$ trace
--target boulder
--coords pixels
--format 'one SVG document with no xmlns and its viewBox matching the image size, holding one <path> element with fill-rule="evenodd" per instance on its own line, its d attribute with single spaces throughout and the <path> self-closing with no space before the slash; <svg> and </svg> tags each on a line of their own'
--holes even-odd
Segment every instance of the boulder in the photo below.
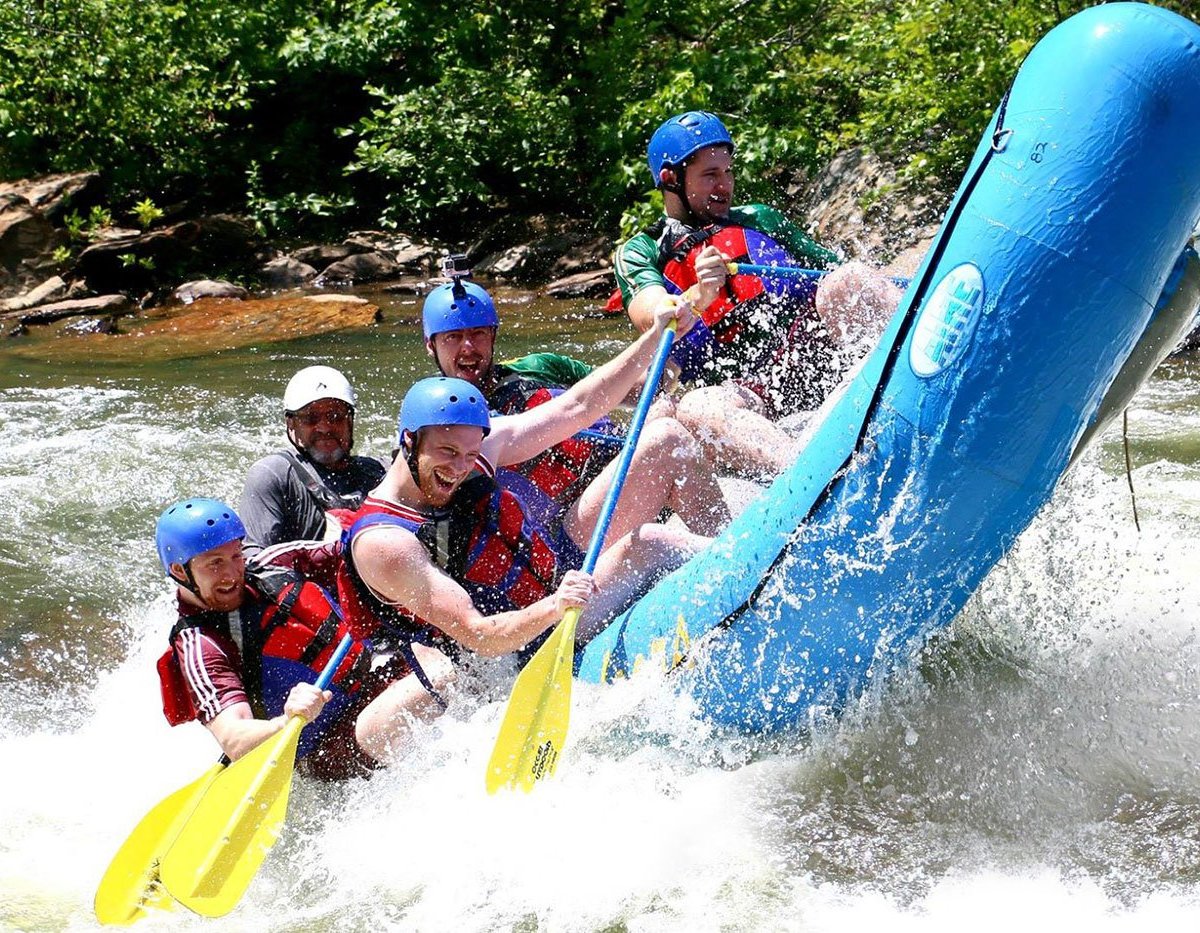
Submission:
<svg viewBox="0 0 1200 933">
<path fill-rule="evenodd" d="M 53 249 L 56 244 L 59 235 L 49 220 L 26 199 L 15 193 L 0 194 L 0 265 L 14 275 L 23 261 L 31 260 Z"/>
<path fill-rule="evenodd" d="M 80 254 L 74 270 L 97 292 L 124 290 L 143 292 L 164 282 L 177 281 L 191 273 L 209 271 L 215 268 L 253 272 L 261 263 L 262 241 L 249 222 L 231 215 L 211 215 L 194 220 L 184 221 L 153 231 L 109 230 Z"/>
<path fill-rule="evenodd" d="M 323 269 L 332 264 L 355 254 L 370 251 L 370 247 L 354 244 L 347 243 L 343 244 L 318 244 L 298 249 L 291 254 L 291 258 L 317 269 Z"/>
<path fill-rule="evenodd" d="M 105 317 L 83 317 L 66 324 L 63 328 L 63 332 L 69 334 L 117 334 L 118 330 L 115 316 Z"/>
<path fill-rule="evenodd" d="M 101 192 L 100 175 L 95 172 L 78 172 L 44 176 L 31 179 L 0 183 L 0 197 L 9 194 L 15 194 L 25 199 L 35 209 L 52 222 L 60 223 L 64 215 L 70 210 L 80 211 L 100 202 Z"/>
<path fill-rule="evenodd" d="M 12 312 L 0 315 L 0 319 L 16 318 L 25 324 L 47 324 L 69 317 L 122 312 L 131 309 L 130 299 L 122 294 L 111 294 L 88 298 L 60 301 L 42 305 L 34 309 Z"/>
<path fill-rule="evenodd" d="M 53 276 L 25 294 L 8 299 L 0 300 L 0 312 L 25 310 L 48 302 L 67 297 L 68 289 L 67 283 L 60 276 Z"/>
<path fill-rule="evenodd" d="M 270 288 L 284 288 L 299 285 L 316 277 L 317 269 L 291 256 L 282 256 L 271 260 L 261 267 L 259 274 L 265 285 Z"/>
<path fill-rule="evenodd" d="M 900 180 L 894 168 L 869 151 L 855 147 L 838 154 L 815 179 L 798 174 L 789 185 L 786 212 L 797 221 L 804 217 L 806 229 L 822 244 L 841 251 L 849 258 L 859 258 L 875 264 L 888 263 L 902 252 L 933 237 L 949 198 L 918 189 L 910 182 Z"/>
<path fill-rule="evenodd" d="M 563 232 L 544 235 L 530 242 L 509 248 L 503 252 L 488 257 L 474 267 L 474 273 L 527 285 L 544 281 L 557 261 L 566 253 L 583 242 L 584 237 L 581 232 Z"/>
<path fill-rule="evenodd" d="M 357 231 L 350 234 L 344 242 L 346 246 L 358 247 L 363 252 L 377 252 L 389 255 L 405 272 L 427 273 L 436 271 L 441 257 L 445 251 L 441 246 L 416 241 L 406 234 L 378 231 Z"/>
<path fill-rule="evenodd" d="M 317 279 L 317 284 L 336 283 L 356 283 L 385 280 L 399 277 L 403 270 L 389 255 L 378 252 L 354 254 L 330 265 L 321 272 Z"/>
<path fill-rule="evenodd" d="M 174 296 L 177 300 L 185 304 L 189 304 L 200 298 L 231 298 L 240 300 L 248 297 L 249 293 L 245 288 L 223 280 L 209 280 L 205 279 L 184 283 L 174 290 Z"/>
<path fill-rule="evenodd" d="M 475 266 L 481 267 L 492 257 L 510 250 L 516 246 L 556 235 L 567 235 L 571 241 L 562 251 L 586 240 L 595 234 L 590 221 L 558 215 L 535 215 L 530 217 L 512 216 L 501 217 L 488 226 L 467 249 L 468 260 Z"/>
<path fill-rule="evenodd" d="M 583 241 L 571 247 L 553 263 L 549 271 L 550 278 L 557 279 L 611 267 L 614 248 L 614 244 L 611 238 L 604 236 L 597 236 Z"/>
<path fill-rule="evenodd" d="M 555 280 L 548 285 L 545 290 L 550 297 L 563 299 L 574 298 L 589 298 L 608 297 L 616 286 L 613 269 L 600 269 L 591 271 L 578 273 Z"/>
</svg>

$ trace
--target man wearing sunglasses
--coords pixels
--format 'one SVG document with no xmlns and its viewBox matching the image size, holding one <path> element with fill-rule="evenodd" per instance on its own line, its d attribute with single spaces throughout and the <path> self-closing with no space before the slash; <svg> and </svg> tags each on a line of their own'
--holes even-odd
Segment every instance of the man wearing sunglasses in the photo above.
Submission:
<svg viewBox="0 0 1200 933">
<path fill-rule="evenodd" d="M 367 492 L 380 483 L 387 469 L 380 460 L 352 455 L 355 394 L 345 375 L 330 366 L 305 367 L 294 375 L 283 393 L 287 435 L 293 449 L 277 451 L 256 462 L 248 472 L 238 510 L 247 531 L 243 544 L 248 558 L 274 544 L 297 540 L 320 540 L 340 534 L 340 525 L 327 514 L 332 510 L 357 510 Z"/>
</svg>

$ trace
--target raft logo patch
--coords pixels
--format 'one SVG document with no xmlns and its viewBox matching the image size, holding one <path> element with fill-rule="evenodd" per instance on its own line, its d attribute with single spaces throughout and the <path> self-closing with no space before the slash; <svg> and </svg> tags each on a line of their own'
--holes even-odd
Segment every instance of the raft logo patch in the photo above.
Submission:
<svg viewBox="0 0 1200 933">
<path fill-rule="evenodd" d="M 955 362 L 963 353 L 969 343 L 982 312 L 985 294 L 982 273 L 973 263 L 962 263 L 945 275 L 934 290 L 917 320 L 910 349 L 910 365 L 916 376 L 929 377 L 940 372 Z"/>
</svg>

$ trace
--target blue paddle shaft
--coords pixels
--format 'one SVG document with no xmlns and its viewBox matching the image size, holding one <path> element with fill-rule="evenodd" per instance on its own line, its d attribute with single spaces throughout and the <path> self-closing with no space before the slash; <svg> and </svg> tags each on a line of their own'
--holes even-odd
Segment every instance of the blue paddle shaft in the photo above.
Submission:
<svg viewBox="0 0 1200 933">
<path fill-rule="evenodd" d="M 736 274 L 747 274 L 770 277 L 783 278 L 801 278 L 818 279 L 827 275 L 829 270 L 819 270 L 796 267 L 742 263 L 730 264 L 736 267 Z M 900 287 L 907 287 L 910 281 L 907 277 L 895 276 L 890 279 Z"/>
<path fill-rule="evenodd" d="M 353 636 L 348 632 L 338 645 L 332 656 L 320 674 L 315 684 L 318 689 L 323 690 L 327 689 L 329 685 L 347 654 L 353 642 Z"/>
<path fill-rule="evenodd" d="M 589 574 L 593 572 L 597 562 L 636 448 L 637 443 L 655 393 L 661 379 L 675 336 L 675 327 L 670 327 L 664 332 L 647 374 L 621 453 L 616 472 L 603 504 L 601 513 L 594 529 L 582 569 Z"/>
</svg>

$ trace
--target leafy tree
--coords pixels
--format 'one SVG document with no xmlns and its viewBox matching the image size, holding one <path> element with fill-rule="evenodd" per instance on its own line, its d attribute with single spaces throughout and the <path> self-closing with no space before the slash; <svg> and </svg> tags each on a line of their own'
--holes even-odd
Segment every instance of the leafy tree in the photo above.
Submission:
<svg viewBox="0 0 1200 933">
<path fill-rule="evenodd" d="M 592 217 L 601 229 L 632 228 L 661 209 L 643 158 L 646 140 L 665 115 L 691 108 L 714 110 L 726 119 L 738 143 L 740 198 L 770 200 L 796 169 L 815 170 L 848 145 L 868 146 L 895 162 L 909 177 L 950 191 L 1026 52 L 1051 27 L 1087 3 L 1024 0 L 702 0 L 666 5 L 645 0 L 465 0 L 452 6 L 427 0 L 256 0 L 140 0 L 0 0 L 0 178 L 98 167 L 113 188 L 112 205 L 125 212 L 147 198 L 161 205 L 183 196 L 254 213 L 264 227 L 281 231 L 380 223 L 462 234 L 495 211 L 552 211 Z M 1164 4 L 1187 15 L 1188 0 Z"/>
</svg>

